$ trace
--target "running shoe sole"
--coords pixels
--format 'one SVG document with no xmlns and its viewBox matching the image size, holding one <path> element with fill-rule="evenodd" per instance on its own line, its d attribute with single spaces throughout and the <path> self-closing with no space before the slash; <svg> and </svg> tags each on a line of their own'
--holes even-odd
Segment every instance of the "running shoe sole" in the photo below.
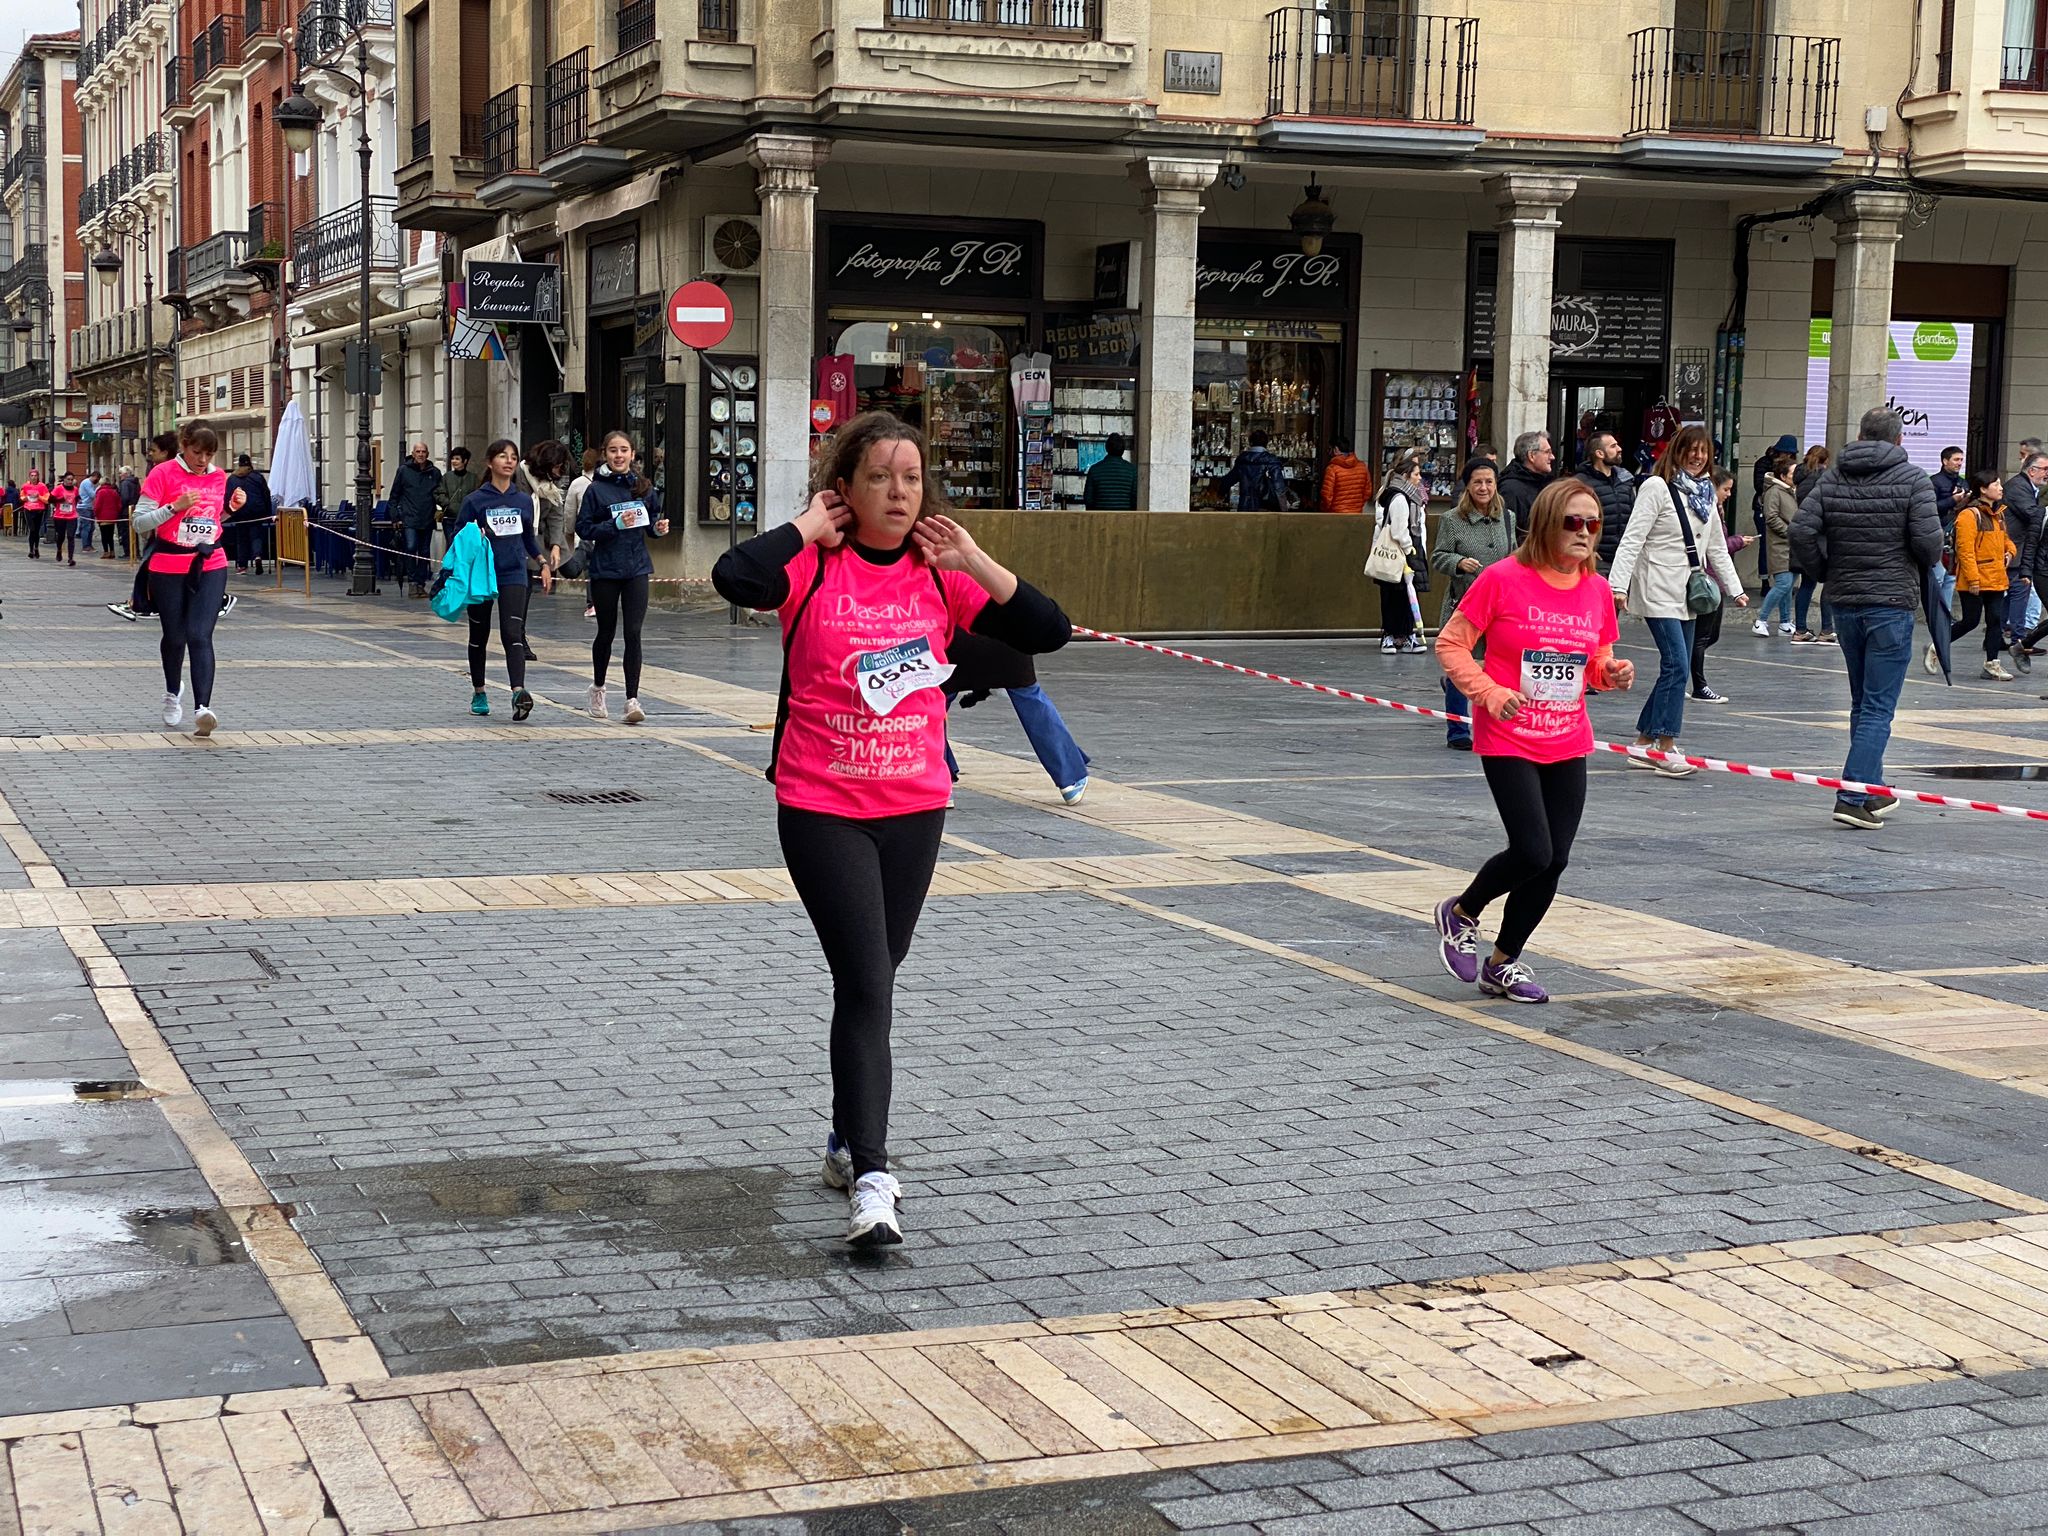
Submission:
<svg viewBox="0 0 2048 1536">
<path fill-rule="evenodd" d="M 195 718 L 193 734 L 196 738 L 208 738 L 218 726 L 217 717 L 210 711 L 200 711 Z"/>
<path fill-rule="evenodd" d="M 857 1234 L 850 1233 L 847 1240 L 850 1247 L 863 1250 L 902 1244 L 902 1233 L 897 1227 L 885 1222 L 879 1222 Z"/>
<path fill-rule="evenodd" d="M 513 715 L 514 721 L 523 721 L 529 717 L 533 709 L 534 701 L 531 695 L 522 689 L 515 697 Z"/>
</svg>

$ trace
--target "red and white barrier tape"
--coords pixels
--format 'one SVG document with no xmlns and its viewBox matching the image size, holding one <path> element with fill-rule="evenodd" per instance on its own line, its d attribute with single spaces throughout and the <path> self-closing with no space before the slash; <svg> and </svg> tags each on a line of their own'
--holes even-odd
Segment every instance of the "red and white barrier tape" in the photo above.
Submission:
<svg viewBox="0 0 2048 1536">
<path fill-rule="evenodd" d="M 1644 760 L 1682 762 L 1695 768 L 1804 785 L 1855 794 L 1891 796 L 1901 800 L 2048 823 L 2048 810 L 2032 809 L 1804 773 L 1788 769 L 1764 767 L 1637 746 L 1596 740 L 1595 749 Z M 1282 674 L 1221 661 L 1198 654 L 1076 625 L 1075 634 L 1247 676 L 1436 720 L 1465 723 L 1467 716 L 1299 679 Z"/>
<path fill-rule="evenodd" d="M 395 558 L 412 559 L 437 567 L 442 563 L 433 556 L 423 556 L 414 552 L 372 542 L 368 546 Z M 711 586 L 709 578 L 670 578 L 650 577 L 650 585 Z M 324 524 L 314 523 L 310 527 L 350 543 L 360 545 L 364 542 L 350 534 Z M 580 580 L 586 578 L 567 578 L 558 576 L 559 580 Z"/>
</svg>

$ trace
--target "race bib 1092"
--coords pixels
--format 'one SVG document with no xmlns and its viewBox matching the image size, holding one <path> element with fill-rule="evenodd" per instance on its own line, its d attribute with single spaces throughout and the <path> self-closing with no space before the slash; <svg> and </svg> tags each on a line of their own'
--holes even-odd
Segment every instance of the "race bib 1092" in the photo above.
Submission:
<svg viewBox="0 0 2048 1536">
<path fill-rule="evenodd" d="M 183 547 L 195 548 L 218 541 L 220 526 L 217 517 L 201 514 L 187 514 L 180 522 L 176 536 L 176 542 Z"/>
<path fill-rule="evenodd" d="M 857 685 L 861 699 L 873 713 L 885 717 L 912 692 L 941 686 L 952 674 L 955 667 L 935 661 L 929 638 L 920 638 L 883 651 L 863 653 L 857 657 Z"/>
</svg>

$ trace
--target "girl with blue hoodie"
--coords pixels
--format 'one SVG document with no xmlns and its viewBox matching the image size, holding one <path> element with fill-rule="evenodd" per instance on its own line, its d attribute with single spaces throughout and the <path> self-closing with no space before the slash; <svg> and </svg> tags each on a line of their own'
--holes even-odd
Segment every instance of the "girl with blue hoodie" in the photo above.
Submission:
<svg viewBox="0 0 2048 1536">
<path fill-rule="evenodd" d="M 534 700 L 525 687 L 526 648 L 525 623 L 530 592 L 526 562 L 541 557 L 533 498 L 513 485 L 520 455 L 516 444 L 509 440 L 493 441 L 486 453 L 487 478 L 463 501 L 458 524 L 479 523 L 491 547 L 499 591 L 496 601 L 508 675 L 514 694 L 514 719 L 523 721 L 530 715 Z M 471 713 L 481 716 L 490 713 L 484 678 L 493 601 L 487 600 L 469 607 L 468 661 L 473 691 Z M 544 562 L 538 568 L 543 591 L 552 590 L 552 572 Z"/>
<path fill-rule="evenodd" d="M 642 661 L 641 636 L 654 566 L 645 540 L 667 535 L 669 528 L 660 497 L 649 481 L 634 471 L 635 446 L 624 431 L 612 431 L 602 442 L 603 461 L 595 470 L 577 508 L 576 534 L 589 545 L 587 572 L 597 625 L 592 651 L 593 673 L 588 712 L 593 719 L 608 720 L 605 681 L 620 613 L 624 611 L 625 724 L 637 725 L 646 719 L 638 698 Z"/>
</svg>

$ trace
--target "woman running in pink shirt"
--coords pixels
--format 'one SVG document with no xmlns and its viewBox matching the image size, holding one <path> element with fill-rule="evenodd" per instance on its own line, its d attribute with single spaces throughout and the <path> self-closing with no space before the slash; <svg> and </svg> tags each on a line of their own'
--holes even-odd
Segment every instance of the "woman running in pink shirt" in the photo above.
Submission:
<svg viewBox="0 0 2048 1536">
<path fill-rule="evenodd" d="M 1611 588 L 1596 570 L 1602 503 L 1584 481 L 1556 481 L 1536 496 L 1526 536 L 1512 556 L 1483 569 L 1435 644 L 1445 673 L 1469 701 L 1475 749 L 1509 838 L 1509 847 L 1486 862 L 1462 893 L 1435 908 L 1443 963 L 1453 976 L 1487 994 L 1522 1003 L 1546 1003 L 1548 994 L 1521 960 L 1523 949 L 1552 903 L 1583 813 L 1593 734 L 1584 699 L 1588 683 L 1604 691 L 1627 690 L 1634 681 L 1634 665 L 1611 654 L 1618 634 Z M 1478 920 L 1488 903 L 1507 897 L 1498 939 L 1482 964 Z M 1483 641 L 1483 661 L 1473 654 Z"/>
<path fill-rule="evenodd" d="M 830 1055 L 834 1102 L 823 1172 L 827 1184 L 850 1192 L 849 1242 L 860 1247 L 901 1242 L 898 1181 L 888 1172 L 887 1134 L 892 1082 L 890 1043 L 895 973 L 909 949 L 934 868 L 950 793 L 942 686 L 952 671 L 948 646 L 962 629 L 1034 654 L 1056 650 L 1071 637 L 1071 625 L 1055 604 L 981 551 L 966 530 L 951 520 L 941 485 L 928 474 L 922 435 L 893 415 L 874 411 L 838 429 L 820 463 L 810 504 L 798 518 L 729 550 L 714 568 L 713 583 L 729 603 L 781 613 L 785 667 L 769 778 L 775 784 L 780 842 L 789 873 L 820 940 L 834 981 Z"/>
</svg>

